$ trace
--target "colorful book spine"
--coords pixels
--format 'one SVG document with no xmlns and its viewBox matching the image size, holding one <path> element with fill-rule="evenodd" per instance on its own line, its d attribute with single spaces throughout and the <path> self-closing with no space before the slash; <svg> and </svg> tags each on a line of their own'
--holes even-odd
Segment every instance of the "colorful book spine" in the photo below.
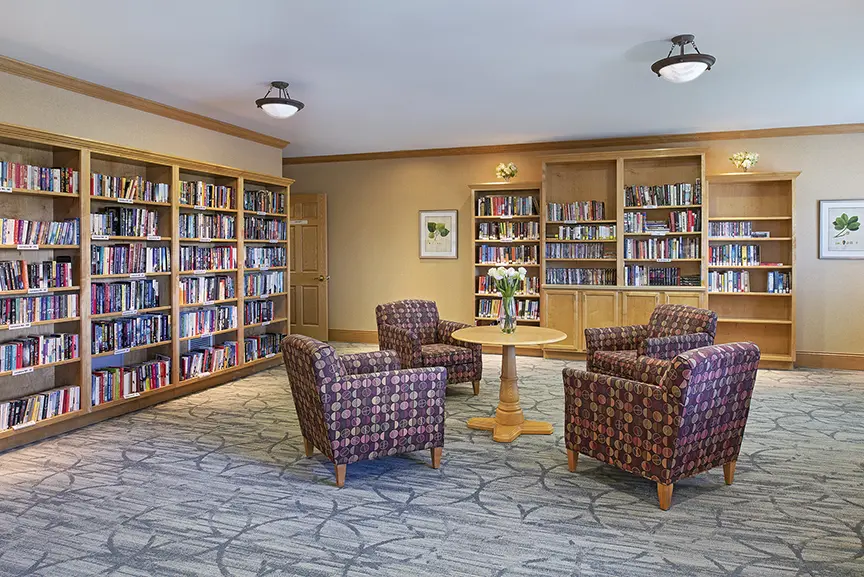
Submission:
<svg viewBox="0 0 864 577">
<path fill-rule="evenodd" d="M 287 239 L 288 223 L 283 219 L 278 219 L 247 216 L 244 219 L 244 239 L 250 240 L 283 241 Z"/>
<path fill-rule="evenodd" d="M 743 266 L 752 266 L 761 264 L 761 251 L 759 245 L 735 244 L 720 244 L 709 246 L 709 264 L 714 265 Z"/>
<path fill-rule="evenodd" d="M 245 361 L 249 362 L 265 358 L 274 358 L 280 351 L 280 344 L 284 335 L 277 333 L 263 333 L 265 334 L 251 336 L 244 339 L 244 347 Z"/>
<path fill-rule="evenodd" d="M 273 321 L 275 317 L 275 309 L 274 302 L 270 300 L 254 300 L 244 302 L 244 322 L 248 325 L 269 322 Z"/>
<path fill-rule="evenodd" d="M 613 269 L 597 268 L 547 268 L 546 275 L 546 283 L 557 285 L 616 285 L 616 271 Z"/>
<path fill-rule="evenodd" d="M 147 202 L 169 203 L 170 186 L 166 183 L 157 183 L 146 181 L 140 176 L 128 176 L 120 177 L 94 173 L 91 177 L 91 196 L 116 199 L 137 200 Z"/>
<path fill-rule="evenodd" d="M 702 199 L 700 179 L 696 179 L 695 184 L 685 183 L 668 184 L 653 186 L 644 186 L 640 185 L 626 186 L 624 190 L 625 200 L 625 207 L 651 207 L 674 206 L 701 205 Z"/>
<path fill-rule="evenodd" d="M 236 239 L 236 217 L 230 215 L 220 214 L 190 213 L 181 213 L 179 216 L 179 230 L 181 238 L 191 238 L 221 240 L 222 239 Z"/>
<path fill-rule="evenodd" d="M 215 346 L 191 351 L 180 356 L 180 380 L 183 381 L 199 377 L 208 376 L 213 373 L 231 368 L 238 364 L 238 347 L 236 341 L 227 341 Z"/>
<path fill-rule="evenodd" d="M 5 245 L 78 245 L 80 240 L 79 219 L 68 219 L 64 221 L 35 221 L 7 218 L 0 218 L 0 241 Z"/>
<path fill-rule="evenodd" d="M 606 220 L 605 203 L 598 201 L 578 201 L 580 202 L 562 203 L 547 203 L 547 220 L 554 222 L 578 222 L 585 221 Z"/>
<path fill-rule="evenodd" d="M 515 299 L 517 318 L 523 320 L 539 320 L 539 301 L 534 299 L 519 299 Z M 477 316 L 484 319 L 497 319 L 500 312 L 501 299 L 488 299 L 482 298 L 478 300 Z"/>
<path fill-rule="evenodd" d="M 557 259 L 615 259 L 614 253 L 609 252 L 603 243 L 562 243 L 546 242 L 546 258 Z"/>
<path fill-rule="evenodd" d="M 708 271 L 708 288 L 709 292 L 720 293 L 746 293 L 751 292 L 750 274 L 749 271 Z"/>
<path fill-rule="evenodd" d="M 700 259 L 701 241 L 698 237 L 665 237 L 661 239 L 638 239 L 628 238 L 624 240 L 624 259 L 630 259 Z"/>
<path fill-rule="evenodd" d="M 91 314 L 98 314 L 124 312 L 133 312 L 144 309 L 155 308 L 160 306 L 159 284 L 157 280 L 146 279 L 140 280 L 105 283 L 92 283 Z"/>
<path fill-rule="evenodd" d="M 181 311 L 180 316 L 180 338 L 204 336 L 217 332 L 238 328 L 237 306 L 231 305 L 226 305 L 187 311 Z"/>
<path fill-rule="evenodd" d="M 45 321 L 60 320 L 77 317 L 79 313 L 78 294 L 60 294 L 35 297 L 20 297 L 0 299 L 0 325 L 9 325 L 9 328 L 26 328 L 31 323 Z"/>
<path fill-rule="evenodd" d="M 92 353 L 97 354 L 109 352 L 117 352 L 132 348 L 164 342 L 171 340 L 170 325 L 170 315 L 164 314 L 145 314 L 127 318 L 119 318 L 92 322 Z"/>
<path fill-rule="evenodd" d="M 224 275 L 219 275 L 210 277 L 182 277 L 179 284 L 180 298 L 181 304 L 207 304 L 217 301 L 236 298 L 234 276 Z"/>
<path fill-rule="evenodd" d="M 79 172 L 70 168 L 50 168 L 13 162 L 0 162 L 0 186 L 7 188 L 56 192 L 75 194 L 79 193 Z"/>
<path fill-rule="evenodd" d="M 143 243 L 129 243 L 131 244 L 95 245 L 91 245 L 91 274 L 98 275 L 138 274 L 147 273 L 170 272 L 170 248 L 166 246 L 148 246 Z"/>
<path fill-rule="evenodd" d="M 211 184 L 200 181 L 180 181 L 180 196 L 179 201 L 181 205 L 197 207 L 236 209 L 236 199 L 235 190 L 231 187 Z"/>
<path fill-rule="evenodd" d="M 181 271 L 218 270 L 228 270 L 237 268 L 237 250 L 236 246 L 218 246 L 212 247 L 190 246 L 181 246 L 179 258 Z"/>
<path fill-rule="evenodd" d="M 91 406 L 96 406 L 125 398 L 130 398 L 138 396 L 142 393 L 170 385 L 171 359 L 161 355 L 154 360 L 126 367 L 108 367 L 93 371 L 91 378 Z"/>
<path fill-rule="evenodd" d="M 159 235 L 159 216 L 157 212 L 141 208 L 117 208 L 113 207 L 91 214 L 90 235 L 125 236 L 143 237 Z"/>
<path fill-rule="evenodd" d="M 284 275 L 283 271 L 271 271 L 267 272 L 246 274 L 244 279 L 245 291 L 245 295 L 251 297 L 258 297 L 276 294 L 281 294 L 285 292 Z"/>
<path fill-rule="evenodd" d="M 559 240 L 616 240 L 616 225 L 562 225 L 558 227 L 557 236 L 553 237 Z"/>
<path fill-rule="evenodd" d="M 500 246 L 481 245 L 477 247 L 477 262 L 481 264 L 494 264 L 498 265 L 521 264 L 537 264 L 539 261 L 539 247 L 535 245 Z"/>
<path fill-rule="evenodd" d="M 61 288 L 73 286 L 71 257 L 57 257 L 56 260 L 30 263 L 24 260 L 16 261 L 0 261 L 0 291 L 40 290 L 52 288 Z"/>
<path fill-rule="evenodd" d="M 32 395 L 21 399 L 7 401 L 0 403 L 0 431 L 17 428 L 75 411 L 80 410 L 80 388 L 76 386 L 66 386 Z"/>
<path fill-rule="evenodd" d="M 244 191 L 244 197 L 243 208 L 247 211 L 263 212 L 281 214 L 286 214 L 285 195 L 282 193 L 261 189 L 263 190 L 248 190 Z"/>
<path fill-rule="evenodd" d="M 0 343 L 0 372 L 12 371 L 75 359 L 79 358 L 79 336 L 75 334 L 47 334 L 30 336 L 6 342 Z"/>
<path fill-rule="evenodd" d="M 478 239 L 483 240 L 517 241 L 530 240 L 540 240 L 540 223 L 532 221 L 526 222 L 482 222 L 478 224 Z"/>
<path fill-rule="evenodd" d="M 477 199 L 476 216 L 533 216 L 538 215 L 538 208 L 536 198 L 532 196 L 512 196 L 495 195 L 491 196 L 484 196 Z"/>
<path fill-rule="evenodd" d="M 287 265 L 287 251 L 284 246 L 278 247 L 262 246 L 245 246 L 245 268 L 252 268 L 275 267 L 283 267 Z"/>
</svg>

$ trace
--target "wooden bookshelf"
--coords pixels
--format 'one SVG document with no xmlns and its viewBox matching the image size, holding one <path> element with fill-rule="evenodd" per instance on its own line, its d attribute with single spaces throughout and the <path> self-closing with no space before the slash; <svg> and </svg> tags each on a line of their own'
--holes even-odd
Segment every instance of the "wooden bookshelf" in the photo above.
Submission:
<svg viewBox="0 0 864 577">
<path fill-rule="evenodd" d="M 0 432 L 0 451 L 219 384 L 276 365 L 282 358 L 277 355 L 245 362 L 243 337 L 266 331 L 270 325 L 243 323 L 244 277 L 259 270 L 245 268 L 244 215 L 284 220 L 287 238 L 290 179 L 254 173 L 238 169 L 0 123 L 0 161 L 76 170 L 78 174 L 78 193 L 11 187 L 0 187 L 4 199 L 0 217 L 50 221 L 74 218 L 79 220 L 80 243 L 65 245 L 41 245 L 14 253 L 18 245 L 0 246 L 3 260 L 23 260 L 31 264 L 68 256 L 72 263 L 72 286 L 34 290 L 12 290 L 0 292 L 0 298 L 78 294 L 79 313 L 69 318 L 32 322 L 25 326 L 1 327 L 4 342 L 28 335 L 69 332 L 79 334 L 79 358 L 28 367 L 24 379 L 17 370 L 0 372 L 0 402 L 21 399 L 60 387 L 79 386 L 81 409 Z M 212 305 L 181 305 L 178 292 L 181 276 L 226 274 L 234 277 L 235 296 L 211 304 L 238 306 L 238 327 L 213 334 L 212 346 L 233 338 L 237 340 L 237 366 L 181 382 L 179 378 L 180 359 L 194 339 L 179 339 L 179 312 Z M 169 385 L 94 406 L 91 401 L 91 373 L 94 368 L 128 366 L 151 360 L 161 354 L 172 358 Z M 170 338 L 157 343 L 92 354 L 92 321 L 104 322 L 144 314 L 170 314 Z M 169 272 L 101 274 L 91 274 L 91 248 L 109 243 L 170 247 Z M 159 284 L 159 306 L 134 311 L 91 314 L 92 282 L 112 283 L 150 278 Z M 158 235 L 148 236 L 91 235 L 91 214 L 111 208 L 145 209 L 158 214 Z M 140 179 L 168 186 L 168 202 L 139 199 L 121 199 L 91 194 L 91 178 L 93 174 Z M 179 238 L 180 213 L 234 214 L 237 239 Z M 180 246 L 231 246 L 237 250 L 237 267 L 229 270 L 179 271 Z M 234 187 L 236 205 L 199 207 L 180 205 L 180 180 L 214 183 Z M 284 195 L 285 214 L 243 209 L 243 190 L 266 189 Z M 265 268 L 282 273 L 285 291 L 262 298 L 273 300 L 275 309 L 271 324 L 288 333 L 286 319 L 289 309 L 289 273 L 286 266 Z M 287 263 L 287 240 L 274 242 L 251 240 L 250 245 L 285 247 Z"/>
</svg>

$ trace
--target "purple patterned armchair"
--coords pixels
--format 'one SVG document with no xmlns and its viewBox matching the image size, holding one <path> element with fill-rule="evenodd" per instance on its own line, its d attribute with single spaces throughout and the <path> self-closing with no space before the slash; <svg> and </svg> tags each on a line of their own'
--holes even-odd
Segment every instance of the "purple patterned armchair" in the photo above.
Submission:
<svg viewBox="0 0 864 577">
<path fill-rule="evenodd" d="M 470 326 L 466 324 L 453 321 L 440 320 L 435 302 L 422 300 L 404 300 L 376 306 L 376 312 L 379 346 L 381 350 L 393 350 L 397 351 L 403 367 L 409 368 L 422 367 L 447 367 L 447 384 L 472 382 L 474 395 L 479 394 L 479 388 L 482 375 L 482 345 L 465 343 L 451 338 L 453 331 Z"/>
<path fill-rule="evenodd" d="M 400 370 L 400 362 L 394 351 L 382 351 L 338 356 L 330 345 L 302 335 L 289 335 L 282 340 L 282 350 L 303 438 L 306 455 L 311 456 L 315 447 L 335 464 L 336 485 L 340 487 L 344 485 L 347 463 L 430 448 L 433 468 L 439 468 L 444 436 L 444 407 L 446 384 L 446 370 L 442 368 L 423 368 Z"/>
<path fill-rule="evenodd" d="M 717 316 L 714 311 L 683 305 L 666 304 L 655 307 L 647 325 L 635 325 L 620 327 L 592 328 L 585 329 L 586 349 L 586 371 L 637 380 L 646 365 L 645 357 L 669 361 L 683 352 L 701 347 L 713 345 L 716 333 Z M 656 370 L 659 365 L 647 363 Z"/>
<path fill-rule="evenodd" d="M 682 353 L 669 362 L 650 358 L 646 362 L 664 370 L 656 384 L 567 368 L 563 370 L 565 401 L 565 441 L 570 471 L 575 471 L 579 452 L 656 482 L 661 510 L 667 510 L 671 505 L 673 483 L 723 464 L 726 484 L 732 484 L 737 460 L 746 424 L 760 357 L 760 350 L 754 343 L 745 342 L 704 347 Z"/>
</svg>

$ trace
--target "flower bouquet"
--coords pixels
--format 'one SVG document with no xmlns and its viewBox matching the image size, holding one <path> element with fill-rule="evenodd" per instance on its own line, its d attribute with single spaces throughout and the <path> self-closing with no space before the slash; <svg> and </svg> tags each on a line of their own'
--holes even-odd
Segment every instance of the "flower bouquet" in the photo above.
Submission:
<svg viewBox="0 0 864 577">
<path fill-rule="evenodd" d="M 744 151 L 746 152 L 738 152 L 733 154 L 730 159 L 737 168 L 746 172 L 750 168 L 754 166 L 758 161 L 759 157 L 758 153 L 753 153 Z"/>
<path fill-rule="evenodd" d="M 525 268 L 521 267 L 517 269 L 500 267 L 493 267 L 489 269 L 488 274 L 495 282 L 495 287 L 502 297 L 502 302 L 499 311 L 499 326 L 504 333 L 509 334 L 514 333 L 516 329 L 517 317 L 517 313 L 515 301 L 515 294 L 522 285 L 526 278 L 527 272 Z"/>
<path fill-rule="evenodd" d="M 512 162 L 506 164 L 501 162 L 496 168 L 496 177 L 504 179 L 505 182 L 509 182 L 510 178 L 515 178 L 518 172 L 517 166 Z"/>
</svg>

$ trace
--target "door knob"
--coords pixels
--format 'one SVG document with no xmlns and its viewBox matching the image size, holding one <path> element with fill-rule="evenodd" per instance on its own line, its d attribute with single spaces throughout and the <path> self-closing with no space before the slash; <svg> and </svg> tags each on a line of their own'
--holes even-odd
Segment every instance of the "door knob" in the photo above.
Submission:
<svg viewBox="0 0 864 577">
<path fill-rule="evenodd" d="M 323 274 L 318 277 L 318 281 L 321 282 L 325 281 L 330 279 L 330 275 L 327 275 L 326 278 Z"/>
</svg>

